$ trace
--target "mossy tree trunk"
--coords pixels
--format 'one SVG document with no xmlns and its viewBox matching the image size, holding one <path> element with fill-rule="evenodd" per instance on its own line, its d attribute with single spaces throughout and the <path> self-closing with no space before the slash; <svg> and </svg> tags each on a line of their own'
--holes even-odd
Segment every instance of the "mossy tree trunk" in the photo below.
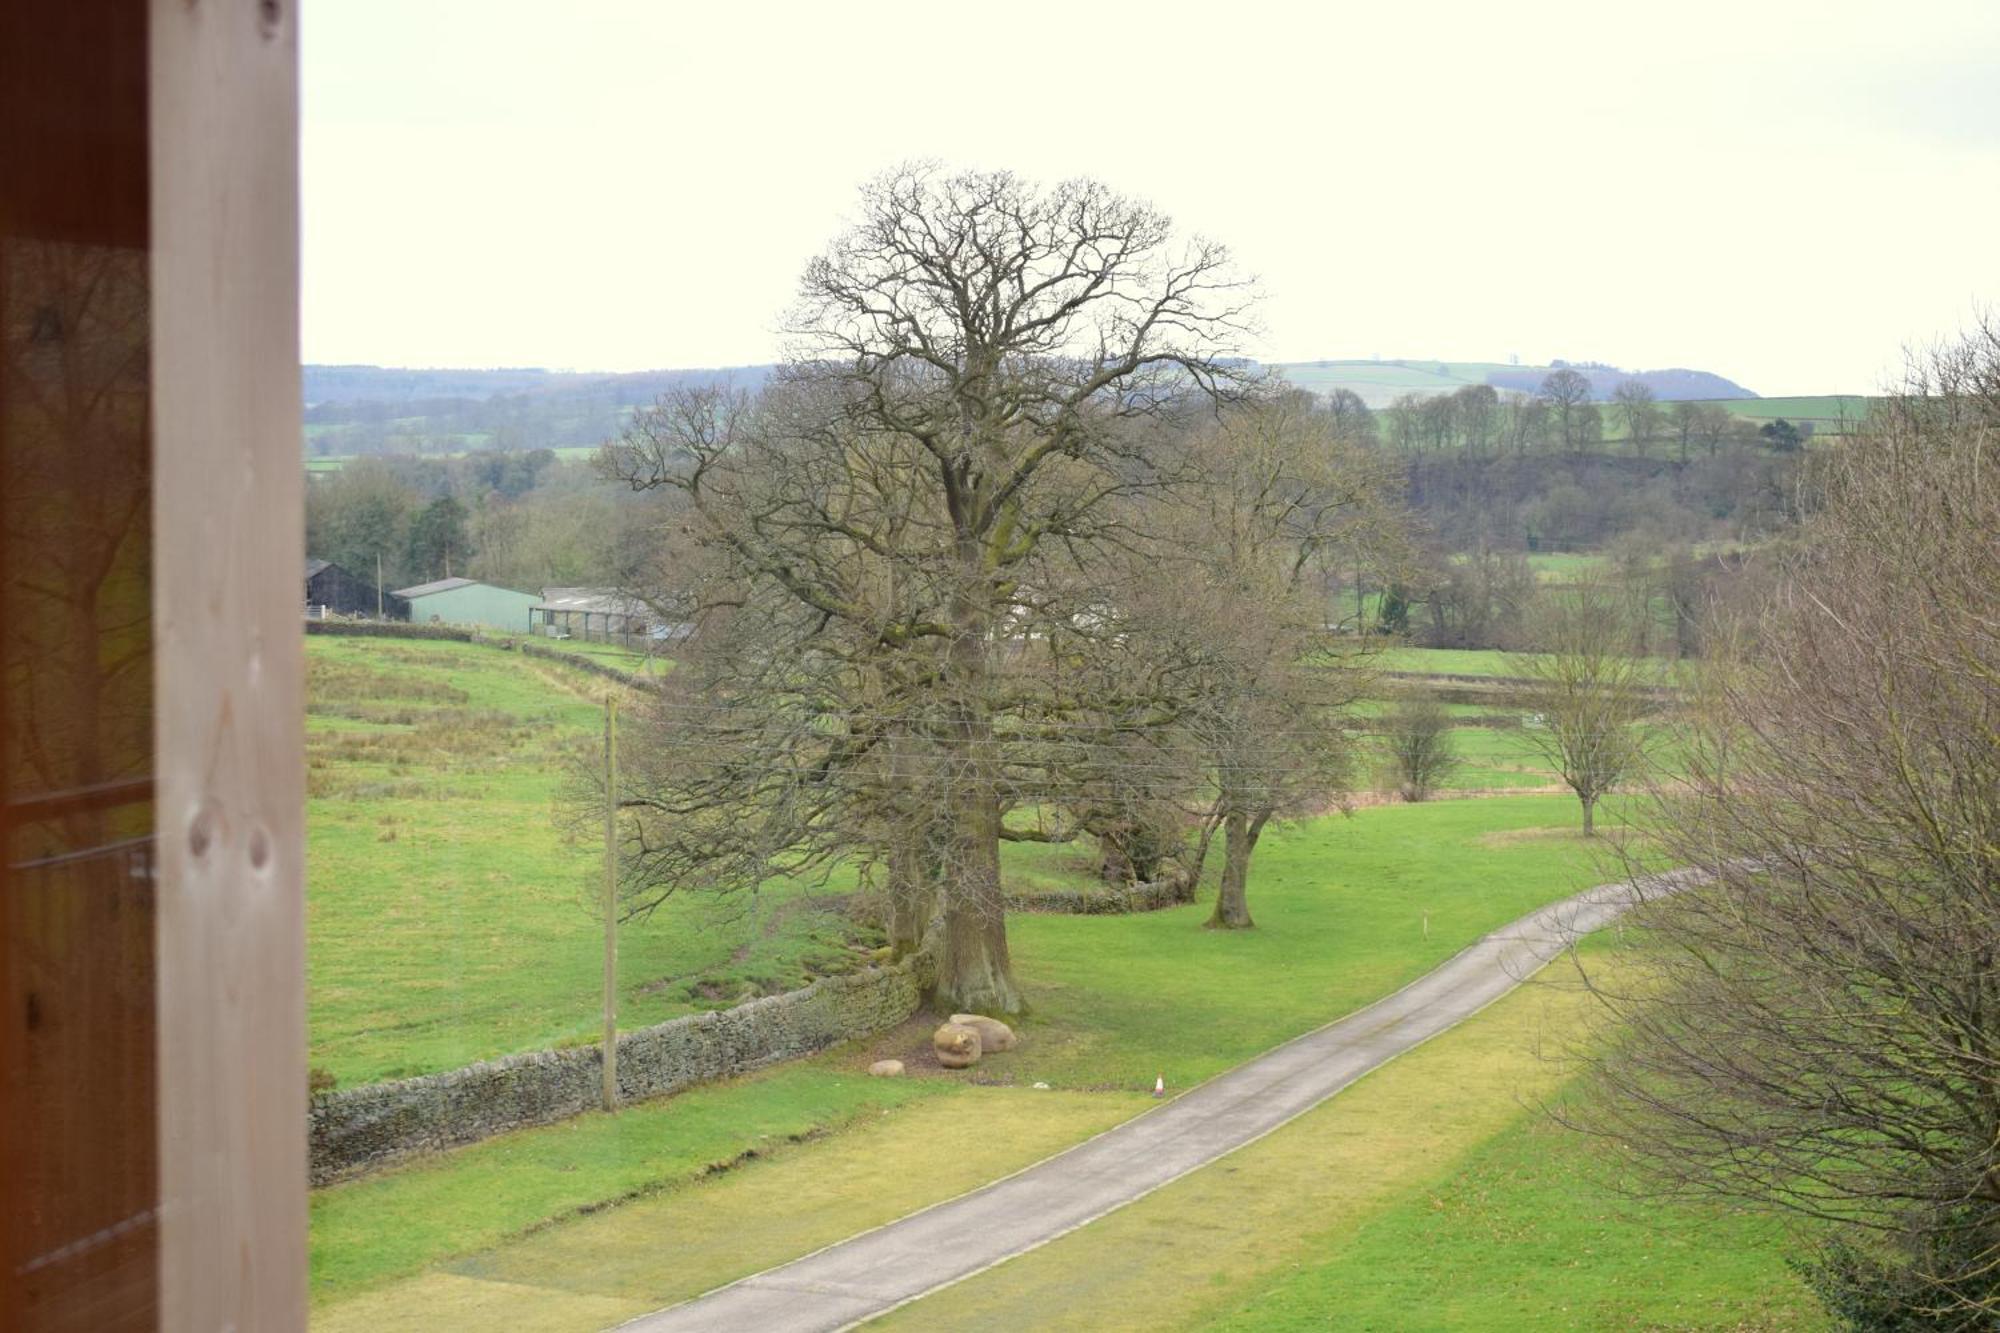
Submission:
<svg viewBox="0 0 2000 1333">
<path fill-rule="evenodd" d="M 1225 860 L 1221 882 L 1214 910 L 1206 925 L 1212 929 L 1246 929 L 1255 926 L 1247 906 L 1247 877 L 1255 847 L 1268 818 L 1268 812 L 1251 813 L 1238 807 L 1229 811 L 1224 818 Z"/>
</svg>

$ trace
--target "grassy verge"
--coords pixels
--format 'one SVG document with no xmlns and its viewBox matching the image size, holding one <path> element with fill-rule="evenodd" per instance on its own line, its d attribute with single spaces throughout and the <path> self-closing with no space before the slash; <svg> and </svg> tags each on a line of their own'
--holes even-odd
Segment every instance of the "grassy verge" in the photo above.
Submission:
<svg viewBox="0 0 2000 1333">
<path fill-rule="evenodd" d="M 753 1153 L 760 1157 L 784 1152 L 801 1140 L 957 1089 L 946 1081 L 870 1079 L 855 1069 L 823 1060 L 795 1065 L 754 1080 L 719 1084 L 608 1116 L 588 1116 L 499 1138 L 402 1169 L 318 1191 L 311 1201 L 311 1272 L 315 1304 L 326 1303 L 440 1257 L 476 1251 L 550 1220 L 671 1185 L 683 1185 Z"/>
<path fill-rule="evenodd" d="M 1260 929 L 1232 934 L 1203 931 L 1204 904 L 1128 918 L 1018 917 L 1009 925 L 1017 966 L 1035 1009 L 1021 1024 L 1024 1047 L 975 1071 L 981 1079 L 1051 1082 L 1058 1092 L 1104 1090 L 1123 1107 L 1162 1074 L 1175 1089 L 1194 1083 L 1405 984 L 1489 929 L 1596 880 L 1595 849 L 1566 832 L 1568 807 L 1560 798 L 1525 797 L 1380 808 L 1268 833 L 1253 872 L 1250 901 Z M 852 1122 L 889 1097 L 965 1095 L 966 1080 L 953 1076 L 886 1084 L 858 1076 L 872 1054 L 915 1051 L 847 1048 L 798 1065 L 627 1111 L 531 1131 L 318 1194 L 313 1216 L 315 1300 L 321 1305 L 436 1265 L 608 1200 L 685 1181 L 705 1164 L 760 1146 L 759 1134 L 809 1134 Z M 928 1037 L 921 1024 L 900 1038 L 914 1048 Z"/>
<path fill-rule="evenodd" d="M 1031 1164 L 1153 1104 L 1140 1093 L 1114 1097 L 906 1081 L 888 1085 L 904 1091 L 929 1087 L 947 1095 L 918 1096 L 858 1117 L 827 1141 L 781 1148 L 724 1173 L 687 1182 L 618 1207 L 540 1231 L 316 1313 L 314 1328 L 334 1332 L 402 1327 L 502 1327 L 512 1330 L 594 1330 L 683 1299 L 881 1224 Z"/>
</svg>

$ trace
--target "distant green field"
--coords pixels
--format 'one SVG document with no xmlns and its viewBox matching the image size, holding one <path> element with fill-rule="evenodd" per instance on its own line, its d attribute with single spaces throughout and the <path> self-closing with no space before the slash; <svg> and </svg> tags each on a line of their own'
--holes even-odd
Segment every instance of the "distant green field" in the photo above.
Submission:
<svg viewBox="0 0 2000 1333">
<path fill-rule="evenodd" d="M 1494 362 L 1453 362 L 1414 360 L 1384 361 L 1339 360 L 1285 364 L 1280 369 L 1287 383 L 1320 395 L 1342 387 L 1354 390 L 1372 407 L 1386 406 L 1394 398 L 1405 393 L 1448 392 L 1467 386 L 1487 383 L 1487 375 L 1521 368 Z"/>
<path fill-rule="evenodd" d="M 1373 665 L 1384 671 L 1429 673 L 1489 677 L 1499 677 L 1519 674 L 1509 661 L 1512 655 L 1496 650 L 1471 650 L 1410 647 L 1397 647 L 1383 651 L 1372 659 Z"/>
<path fill-rule="evenodd" d="M 1859 395 L 1821 395 L 1734 400 L 1720 400 L 1720 404 L 1737 416 L 1760 422 L 1783 418 L 1795 423 L 1812 422 L 1817 434 L 1842 434 L 1863 423 L 1877 399 Z"/>
<path fill-rule="evenodd" d="M 460 458 L 485 450 L 493 437 L 466 435 L 454 437 L 464 442 L 462 447 L 442 452 L 429 451 L 417 456 L 428 459 L 443 459 Z M 337 472 L 361 455 L 349 454 L 329 454 L 320 456 L 309 456 L 303 462 L 308 473 Z M 559 459 L 565 461 L 589 460 L 598 453 L 598 446 L 562 446 L 550 451 Z M 398 454 L 397 458 L 411 455 Z"/>
<path fill-rule="evenodd" d="M 540 646 L 592 660 L 634 674 L 661 674 L 672 669 L 673 661 L 659 654 L 648 654 L 614 644 L 598 643 L 572 639 L 568 640 L 535 640 Z"/>
<path fill-rule="evenodd" d="M 1606 563 L 1605 557 L 1596 554 L 1572 552 L 1562 553 L 1541 552 L 1528 555 L 1526 559 L 1538 583 L 1549 584 L 1571 583 L 1602 569 Z"/>
</svg>

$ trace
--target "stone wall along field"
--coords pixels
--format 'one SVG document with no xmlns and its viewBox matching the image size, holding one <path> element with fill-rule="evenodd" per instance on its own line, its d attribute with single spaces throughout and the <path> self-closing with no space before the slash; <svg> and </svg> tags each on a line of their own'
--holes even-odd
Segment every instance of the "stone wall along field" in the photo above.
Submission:
<svg viewBox="0 0 2000 1333">
<path fill-rule="evenodd" d="M 1191 879 L 1178 875 L 1151 882 L 1122 886 L 1106 885 L 1077 889 L 1051 889 L 1008 894 L 1007 903 L 1009 910 L 1080 915 L 1110 915 L 1152 911 L 1194 902 L 1196 886 Z"/>
<path fill-rule="evenodd" d="M 309 1112 L 311 1180 L 315 1187 L 422 1153 L 468 1144 L 509 1130 L 543 1124 L 597 1108 L 601 1093 L 601 1051 L 595 1046 L 525 1053 L 437 1074 L 355 1088 L 315 1098 Z M 928 957 L 921 954 L 893 965 L 820 980 L 805 988 L 619 1035 L 618 1078 L 621 1102 L 642 1100 L 806 1055 L 895 1027 L 919 1009 L 923 992 L 933 983 Z"/>
<path fill-rule="evenodd" d="M 416 639 L 472 643 L 554 662 L 630 685 L 643 684 L 642 678 L 592 658 L 551 648 L 522 637 L 496 637 L 484 635 L 469 627 L 391 622 L 343 620 L 306 620 L 306 634 L 339 636 Z"/>
</svg>

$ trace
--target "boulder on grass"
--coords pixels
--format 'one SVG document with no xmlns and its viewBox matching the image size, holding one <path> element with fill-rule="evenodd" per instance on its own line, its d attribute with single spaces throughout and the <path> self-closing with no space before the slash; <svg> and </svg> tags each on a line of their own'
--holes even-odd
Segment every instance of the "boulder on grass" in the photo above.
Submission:
<svg viewBox="0 0 2000 1333">
<path fill-rule="evenodd" d="M 886 1059 L 873 1062 L 870 1066 L 868 1071 L 871 1076 L 880 1077 L 897 1077 L 905 1075 L 905 1067 L 902 1061 L 894 1059 Z"/>
<path fill-rule="evenodd" d="M 946 1069 L 963 1069 L 976 1064 L 982 1053 L 981 1035 L 976 1028 L 953 1022 L 947 1022 L 936 1029 L 932 1040 L 939 1064 Z"/>
<path fill-rule="evenodd" d="M 1018 1038 L 1011 1028 L 1003 1022 L 986 1016 L 967 1014 L 952 1014 L 950 1023 L 972 1028 L 980 1034 L 982 1054 L 991 1054 L 1014 1049 L 1018 1043 Z"/>
</svg>

